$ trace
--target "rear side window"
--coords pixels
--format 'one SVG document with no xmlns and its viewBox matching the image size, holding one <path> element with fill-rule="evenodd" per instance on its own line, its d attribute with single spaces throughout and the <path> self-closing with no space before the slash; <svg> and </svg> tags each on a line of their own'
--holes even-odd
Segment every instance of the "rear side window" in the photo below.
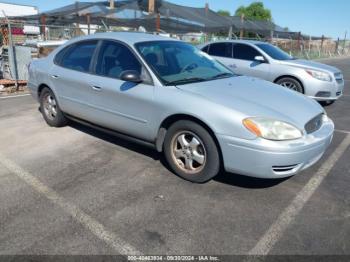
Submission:
<svg viewBox="0 0 350 262">
<path fill-rule="evenodd" d="M 89 70 L 93 55 L 97 45 L 97 41 L 87 41 L 85 42 L 79 43 L 75 45 L 68 47 L 67 46 L 68 50 L 64 50 L 60 52 L 57 56 L 57 60 L 59 63 L 59 65 L 68 69 L 76 70 L 82 72 L 89 72 Z"/>
<path fill-rule="evenodd" d="M 230 43 L 214 43 L 216 44 L 211 44 L 209 48 L 209 54 L 213 56 L 223 57 L 232 58 L 232 44 Z"/>
<path fill-rule="evenodd" d="M 248 45 L 242 44 L 235 44 L 233 48 L 233 57 L 236 59 L 246 60 L 250 61 L 254 61 L 256 56 L 261 56 L 260 52 L 259 52 L 254 48 Z"/>
</svg>

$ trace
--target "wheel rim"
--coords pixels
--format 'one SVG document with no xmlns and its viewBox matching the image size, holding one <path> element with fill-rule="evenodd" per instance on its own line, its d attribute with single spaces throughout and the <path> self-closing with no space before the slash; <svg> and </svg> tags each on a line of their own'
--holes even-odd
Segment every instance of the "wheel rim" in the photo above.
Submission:
<svg viewBox="0 0 350 262">
<path fill-rule="evenodd" d="M 195 134 L 189 131 L 183 131 L 176 134 L 173 138 L 171 143 L 172 147 L 171 151 L 172 157 L 176 165 L 183 171 L 189 174 L 194 174 L 200 172 L 204 167 L 206 163 L 207 156 L 205 148 L 203 143 L 199 137 Z"/>
<path fill-rule="evenodd" d="M 299 92 L 301 92 L 300 87 L 294 83 L 289 81 L 283 81 L 285 82 L 281 82 L 280 85 L 289 89 Z"/>
<path fill-rule="evenodd" d="M 43 104 L 44 110 L 45 115 L 51 120 L 52 120 L 56 117 L 57 113 L 57 104 L 55 99 L 51 94 L 47 94 L 44 98 Z"/>
</svg>

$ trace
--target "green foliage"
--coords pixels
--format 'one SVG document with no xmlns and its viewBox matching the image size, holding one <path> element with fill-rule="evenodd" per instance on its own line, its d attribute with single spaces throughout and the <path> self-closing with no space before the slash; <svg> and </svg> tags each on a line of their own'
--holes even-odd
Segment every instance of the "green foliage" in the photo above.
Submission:
<svg viewBox="0 0 350 262">
<path fill-rule="evenodd" d="M 236 16 L 241 16 L 243 13 L 245 17 L 245 18 L 250 19 L 268 21 L 272 21 L 272 17 L 271 12 L 269 9 L 265 8 L 263 3 L 261 2 L 253 2 L 253 3 L 246 7 L 245 6 L 241 6 L 236 10 L 235 15 Z"/>
<path fill-rule="evenodd" d="M 217 13 L 222 16 L 231 16 L 231 15 L 230 11 L 226 10 L 218 10 Z"/>
</svg>

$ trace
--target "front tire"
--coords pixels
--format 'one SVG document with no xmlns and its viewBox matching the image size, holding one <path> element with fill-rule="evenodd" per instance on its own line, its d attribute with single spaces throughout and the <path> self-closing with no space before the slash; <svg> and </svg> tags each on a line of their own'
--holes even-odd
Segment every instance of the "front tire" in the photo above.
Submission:
<svg viewBox="0 0 350 262">
<path fill-rule="evenodd" d="M 329 106 L 333 104 L 334 102 L 335 104 L 335 100 L 328 100 L 326 101 L 320 101 L 320 104 L 323 106 Z"/>
<path fill-rule="evenodd" d="M 68 121 L 61 110 L 60 109 L 55 96 L 51 89 L 50 89 L 46 87 L 41 91 L 40 98 L 40 110 L 43 116 L 43 117 L 48 125 L 54 127 L 62 127 L 66 125 L 67 125 Z"/>
<path fill-rule="evenodd" d="M 174 173 L 186 180 L 196 183 L 203 183 L 208 181 L 217 175 L 220 169 L 220 155 L 216 144 L 213 138 L 205 128 L 195 122 L 186 120 L 182 120 L 173 124 L 167 131 L 164 143 L 164 152 L 167 161 Z"/>
<path fill-rule="evenodd" d="M 299 81 L 293 78 L 289 77 L 285 77 L 280 79 L 275 83 L 289 89 L 303 94 L 304 92 L 304 91 L 303 87 Z"/>
</svg>

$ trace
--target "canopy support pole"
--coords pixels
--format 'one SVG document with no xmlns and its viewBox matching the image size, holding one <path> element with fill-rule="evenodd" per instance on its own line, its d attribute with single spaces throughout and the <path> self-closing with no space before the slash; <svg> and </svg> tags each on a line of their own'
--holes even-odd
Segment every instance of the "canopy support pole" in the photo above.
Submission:
<svg viewBox="0 0 350 262">
<path fill-rule="evenodd" d="M 240 34 L 240 38 L 241 40 L 244 36 L 244 20 L 245 16 L 243 13 L 241 16 L 241 27 Z"/>
<path fill-rule="evenodd" d="M 90 35 L 91 19 L 90 14 L 88 14 L 87 13 L 86 18 L 88 29 L 88 35 Z"/>
</svg>

